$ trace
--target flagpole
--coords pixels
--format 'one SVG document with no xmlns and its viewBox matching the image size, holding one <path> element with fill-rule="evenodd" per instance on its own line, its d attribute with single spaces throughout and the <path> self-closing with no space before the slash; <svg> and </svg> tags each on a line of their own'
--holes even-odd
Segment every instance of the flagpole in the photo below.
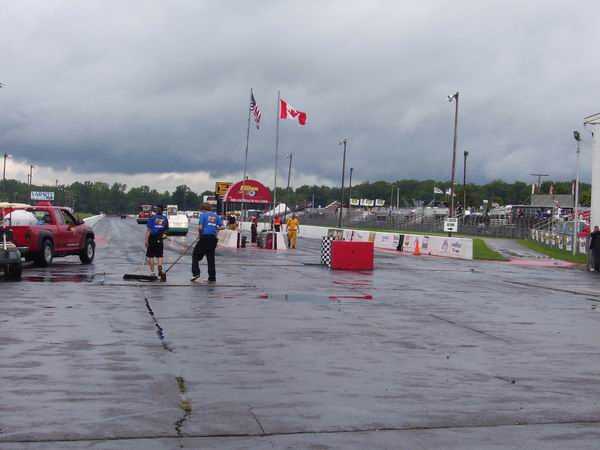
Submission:
<svg viewBox="0 0 600 450">
<path fill-rule="evenodd" d="M 275 249 L 275 242 L 276 236 L 274 226 L 274 220 L 276 211 L 277 201 L 277 196 L 276 192 L 277 186 L 277 178 L 278 158 L 279 136 L 280 109 L 280 92 L 278 89 L 277 98 L 277 110 L 276 133 L 275 153 L 274 174 L 274 178 L 273 201 L 273 207 L 271 221 L 272 229 L 273 231 L 272 248 Z"/>
<path fill-rule="evenodd" d="M 251 117 L 250 104 L 252 97 L 252 87 L 250 91 L 250 96 L 248 106 L 247 132 L 246 138 L 245 156 L 243 168 L 242 191 L 241 219 L 241 221 L 246 220 L 245 213 L 245 183 L 247 175 L 247 167 L 249 144 L 250 127 Z"/>
</svg>

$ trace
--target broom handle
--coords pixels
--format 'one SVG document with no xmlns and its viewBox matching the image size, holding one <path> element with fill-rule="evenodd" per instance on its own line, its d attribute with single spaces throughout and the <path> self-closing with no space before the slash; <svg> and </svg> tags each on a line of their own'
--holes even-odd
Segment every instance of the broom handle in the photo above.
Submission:
<svg viewBox="0 0 600 450">
<path fill-rule="evenodd" d="M 199 240 L 199 238 L 198 238 L 188 246 L 184 252 L 168 267 L 164 273 L 166 274 L 167 273 L 178 263 Z"/>
</svg>

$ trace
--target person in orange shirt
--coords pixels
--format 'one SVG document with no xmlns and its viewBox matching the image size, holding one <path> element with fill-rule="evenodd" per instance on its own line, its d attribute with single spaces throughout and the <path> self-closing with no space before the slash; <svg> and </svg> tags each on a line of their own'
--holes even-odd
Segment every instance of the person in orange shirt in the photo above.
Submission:
<svg viewBox="0 0 600 450">
<path fill-rule="evenodd" d="M 299 230 L 299 221 L 295 214 L 293 214 L 292 217 L 287 220 L 287 225 L 288 243 L 290 248 L 296 249 L 298 232 Z"/>
<path fill-rule="evenodd" d="M 274 224 L 275 232 L 280 232 L 281 230 L 281 219 L 279 216 L 275 216 L 274 220 Z"/>
</svg>

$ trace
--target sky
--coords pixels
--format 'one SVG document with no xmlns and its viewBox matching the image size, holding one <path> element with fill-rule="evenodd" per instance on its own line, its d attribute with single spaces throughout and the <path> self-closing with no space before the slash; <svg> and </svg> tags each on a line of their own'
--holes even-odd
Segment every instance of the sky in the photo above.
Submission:
<svg viewBox="0 0 600 450">
<path fill-rule="evenodd" d="M 446 97 L 459 90 L 457 179 L 462 180 L 463 151 L 469 151 L 467 179 L 478 183 L 495 179 L 533 181 L 529 173 L 542 172 L 563 180 L 575 178 L 575 144 L 571 131 L 582 128 L 582 117 L 600 111 L 600 92 L 598 88 L 600 28 L 595 14 L 596 2 L 537 1 L 392 1 L 318 0 L 208 1 L 22 0 L 4 3 L 0 11 L 1 36 L 0 83 L 0 152 L 10 153 L 6 176 L 26 181 L 29 164 L 34 165 L 34 184 L 91 180 L 126 183 L 129 187 L 145 184 L 160 190 L 173 190 L 178 184 L 188 184 L 195 192 L 213 188 L 215 180 L 241 180 L 250 87 L 263 113 L 261 127 L 250 130 L 248 174 L 269 185 L 273 185 L 277 92 L 296 109 L 308 112 L 308 123 L 304 128 L 291 121 L 280 121 L 278 184 L 287 182 L 287 154 L 294 153 L 292 184 L 340 184 L 343 137 L 348 137 L 347 167 L 354 167 L 354 182 L 411 178 L 449 180 L 451 170 L 454 106 Z M 582 132 L 583 180 L 590 179 L 590 133 Z"/>
</svg>

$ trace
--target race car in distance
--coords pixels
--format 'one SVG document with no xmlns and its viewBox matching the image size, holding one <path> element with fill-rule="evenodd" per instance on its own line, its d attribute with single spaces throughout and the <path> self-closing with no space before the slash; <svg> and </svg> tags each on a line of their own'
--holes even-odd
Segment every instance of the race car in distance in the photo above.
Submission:
<svg viewBox="0 0 600 450">
<path fill-rule="evenodd" d="M 140 224 L 145 224 L 147 223 L 149 218 L 152 217 L 153 213 L 153 209 L 152 205 L 147 205 L 145 204 L 140 206 L 140 211 L 137 217 L 137 223 Z"/>
<path fill-rule="evenodd" d="M 188 218 L 186 214 L 178 211 L 178 205 L 167 205 L 166 212 L 167 219 L 169 223 L 169 227 L 166 234 L 169 235 L 187 235 L 189 227 L 189 222 Z"/>
<path fill-rule="evenodd" d="M 38 265 L 43 267 L 51 265 L 54 257 L 61 257 L 73 255 L 77 255 L 83 264 L 88 264 L 93 261 L 95 254 L 95 236 L 93 230 L 81 220 L 75 218 L 68 208 L 54 206 L 49 202 L 39 202 L 37 205 L 23 209 L 12 209 L 7 213 L 5 209 L 4 222 L 8 224 L 8 229 L 12 234 L 12 241 L 26 260 L 32 260 Z"/>
</svg>

